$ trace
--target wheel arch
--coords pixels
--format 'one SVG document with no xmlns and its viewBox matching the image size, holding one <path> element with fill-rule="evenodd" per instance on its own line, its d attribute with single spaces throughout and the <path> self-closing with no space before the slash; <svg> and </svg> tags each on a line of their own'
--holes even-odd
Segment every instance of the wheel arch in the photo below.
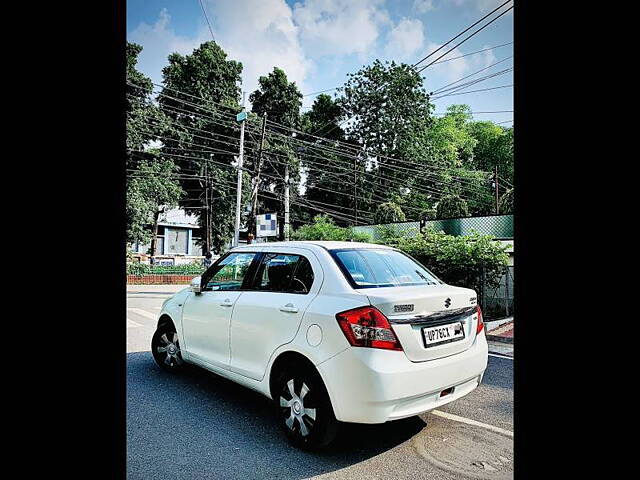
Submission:
<svg viewBox="0 0 640 480">
<path fill-rule="evenodd" d="M 319 376 L 326 388 L 326 383 L 320 372 L 309 358 L 301 352 L 293 350 L 286 350 L 288 351 L 281 352 L 274 360 L 269 371 L 268 384 L 268 390 L 272 399 L 276 397 L 276 382 L 279 373 L 289 365 L 302 366 L 312 369 Z"/>
<path fill-rule="evenodd" d="M 172 325 L 176 330 L 177 332 L 177 326 L 173 320 L 167 313 L 163 313 L 159 318 L 157 323 L 157 327 L 158 329 L 168 324 Z"/>
</svg>

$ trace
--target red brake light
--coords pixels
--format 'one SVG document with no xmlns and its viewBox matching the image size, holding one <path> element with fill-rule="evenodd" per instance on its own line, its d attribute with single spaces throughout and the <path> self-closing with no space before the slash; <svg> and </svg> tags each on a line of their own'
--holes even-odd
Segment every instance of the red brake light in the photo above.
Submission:
<svg viewBox="0 0 640 480">
<path fill-rule="evenodd" d="M 336 318 L 348 341 L 353 346 L 397 350 L 403 350 L 387 319 L 377 308 L 368 306 L 369 307 L 361 307 L 336 314 Z"/>
<path fill-rule="evenodd" d="M 476 334 L 478 334 L 484 329 L 484 325 L 482 312 L 480 307 L 478 304 L 476 308 L 477 309 L 478 319 Z"/>
</svg>

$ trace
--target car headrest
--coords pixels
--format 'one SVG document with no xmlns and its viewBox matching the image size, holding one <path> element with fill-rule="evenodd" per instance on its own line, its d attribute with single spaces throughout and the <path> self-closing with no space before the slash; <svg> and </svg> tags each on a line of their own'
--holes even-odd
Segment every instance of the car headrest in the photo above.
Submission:
<svg viewBox="0 0 640 480">
<path fill-rule="evenodd" d="M 268 270 L 269 284 L 270 288 L 274 290 L 285 290 L 289 285 L 292 274 L 293 268 L 293 264 L 271 264 Z"/>
</svg>

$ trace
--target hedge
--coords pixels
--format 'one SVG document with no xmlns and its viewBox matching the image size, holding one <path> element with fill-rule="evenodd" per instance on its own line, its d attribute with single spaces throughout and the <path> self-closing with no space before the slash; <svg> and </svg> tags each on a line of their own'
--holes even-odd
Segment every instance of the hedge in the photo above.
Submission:
<svg viewBox="0 0 640 480">
<path fill-rule="evenodd" d="M 196 264 L 190 264 L 169 266 L 159 265 L 153 265 L 135 262 L 136 263 L 127 263 L 126 271 L 127 275 L 151 275 L 149 274 L 162 275 L 174 274 L 177 275 L 192 275 L 194 276 L 201 275 L 205 270 L 203 266 Z"/>
</svg>

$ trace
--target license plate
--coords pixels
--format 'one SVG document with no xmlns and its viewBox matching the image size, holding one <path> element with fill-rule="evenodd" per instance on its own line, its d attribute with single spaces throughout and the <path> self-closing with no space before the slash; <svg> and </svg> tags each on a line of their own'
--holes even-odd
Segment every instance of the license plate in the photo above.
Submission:
<svg viewBox="0 0 640 480">
<path fill-rule="evenodd" d="M 462 322 L 456 322 L 454 323 L 431 327 L 425 327 L 422 329 L 425 347 L 429 347 L 435 345 L 447 343 L 463 339 L 465 338 Z"/>
</svg>

